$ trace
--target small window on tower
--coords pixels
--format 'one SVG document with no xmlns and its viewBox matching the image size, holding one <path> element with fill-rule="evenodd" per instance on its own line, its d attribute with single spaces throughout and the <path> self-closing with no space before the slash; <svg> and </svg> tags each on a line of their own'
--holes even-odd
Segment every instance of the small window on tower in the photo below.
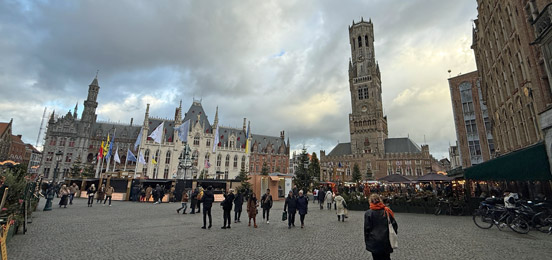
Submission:
<svg viewBox="0 0 552 260">
<path fill-rule="evenodd" d="M 362 40 L 361 36 L 358 36 L 358 47 L 362 47 Z"/>
<path fill-rule="evenodd" d="M 368 46 L 368 38 L 365 34 L 365 46 Z"/>
<path fill-rule="evenodd" d="M 362 100 L 363 98 L 363 90 L 364 89 L 360 88 L 358 90 L 358 96 L 359 100 Z"/>
</svg>

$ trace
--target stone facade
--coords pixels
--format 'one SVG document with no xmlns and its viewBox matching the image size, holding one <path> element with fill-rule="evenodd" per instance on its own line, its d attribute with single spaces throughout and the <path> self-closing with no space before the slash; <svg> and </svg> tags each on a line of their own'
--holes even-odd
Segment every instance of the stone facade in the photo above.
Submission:
<svg viewBox="0 0 552 260">
<path fill-rule="evenodd" d="M 10 120 L 10 122 L 0 122 L 0 161 L 3 161 L 8 160 L 9 153 L 12 139 L 12 124 L 13 120 Z"/>
<path fill-rule="evenodd" d="M 451 96 L 453 109 L 453 115 L 455 124 L 459 150 L 462 167 L 466 168 L 472 165 L 478 164 L 488 160 L 494 157 L 495 150 L 493 137 L 491 131 L 491 126 L 487 108 L 483 101 L 479 77 L 476 71 L 448 79 Z"/>
<path fill-rule="evenodd" d="M 541 8 L 550 1 L 530 0 L 518 1 L 510 0 L 500 1 L 496 0 L 490 1 L 478 0 L 478 18 L 474 22 L 472 50 L 474 50 L 477 67 L 481 80 L 480 84 L 483 98 L 488 109 L 497 154 L 504 154 L 530 145 L 543 140 L 543 134 L 539 125 L 538 114 L 546 109 L 546 106 L 552 102 L 552 97 L 541 51 L 538 46 L 531 44 L 535 34 L 524 10 L 533 4 Z"/>
<path fill-rule="evenodd" d="M 373 25 L 371 21 L 361 21 L 349 27 L 349 36 L 351 48 L 351 59 L 349 63 L 349 84 L 352 108 L 352 112 L 349 116 L 349 127 L 351 139 L 351 143 L 340 143 L 328 154 L 324 151 L 320 151 L 321 181 L 349 181 L 352 177 L 352 169 L 356 163 L 359 167 L 363 178 L 378 179 L 386 175 L 395 173 L 410 176 L 420 176 L 432 171 L 432 164 L 438 164 L 437 160 L 431 156 L 427 145 L 419 146 L 408 138 L 388 138 L 387 117 L 383 115 L 381 80 L 380 70 L 375 58 Z"/>
<path fill-rule="evenodd" d="M 78 119 L 76 106 L 73 113 L 69 112 L 64 116 L 56 117 L 53 112 L 48 123 L 40 172 L 48 178 L 52 178 L 56 162 L 54 154 L 62 151 L 63 157 L 59 164 L 60 179 L 66 176 L 74 164 L 93 165 L 100 171 L 126 171 L 129 176 L 144 177 L 155 179 L 184 178 L 200 177 L 202 172 L 204 178 L 223 178 L 234 179 L 242 168 L 256 170 L 256 164 L 250 165 L 250 156 L 275 163 L 269 164 L 275 169 L 282 164 L 283 173 L 287 172 L 289 152 L 289 142 L 285 145 L 283 133 L 278 137 L 250 134 L 251 152 L 245 154 L 246 134 L 245 120 L 242 130 L 218 125 L 218 107 L 213 124 L 210 123 L 200 102 L 194 101 L 186 114 L 182 115 L 182 102 L 175 110 L 174 119 L 153 117 L 149 115 L 149 104 L 146 109 L 143 125 L 134 125 L 132 118 L 128 124 L 97 122 L 96 109 L 98 105 L 96 101 L 100 87 L 96 77 L 89 86 L 88 96 L 85 102 L 81 119 Z M 190 127 L 187 139 L 193 157 L 192 166 L 182 170 L 179 166 L 186 144 L 179 140 L 176 128 L 190 119 Z M 109 168 L 106 160 L 96 161 L 102 141 L 106 141 L 108 134 L 114 141 L 112 156 L 109 160 Z M 160 123 L 164 124 L 161 144 L 155 142 L 148 137 Z M 129 162 L 125 164 L 129 148 L 137 158 L 139 153 L 144 156 L 145 164 Z M 213 153 L 214 132 L 219 127 L 219 141 Z M 122 163 L 115 164 L 113 158 L 116 148 Z M 136 150 L 134 146 L 139 134 L 142 130 L 140 144 Z"/>
</svg>

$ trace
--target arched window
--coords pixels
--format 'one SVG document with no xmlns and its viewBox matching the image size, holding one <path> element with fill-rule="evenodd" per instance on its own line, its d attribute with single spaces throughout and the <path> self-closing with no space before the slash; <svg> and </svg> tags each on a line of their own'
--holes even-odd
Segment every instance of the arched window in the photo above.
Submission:
<svg viewBox="0 0 552 260">
<path fill-rule="evenodd" d="M 233 167 L 236 168 L 238 167 L 238 156 L 236 155 L 235 154 L 234 159 Z"/>
<path fill-rule="evenodd" d="M 192 155 L 193 162 L 192 160 L 193 166 L 196 166 L 197 168 L 198 162 L 199 154 L 198 150 L 195 150 Z"/>
<path fill-rule="evenodd" d="M 369 47 L 368 46 L 368 38 L 366 34 L 365 36 L 365 46 Z"/>
<path fill-rule="evenodd" d="M 245 156 L 242 156 L 241 165 L 242 168 L 245 169 L 245 160 L 246 160 Z"/>
<path fill-rule="evenodd" d="M 158 164 L 159 162 L 160 154 L 160 150 L 157 150 L 155 154 L 155 160 Z"/>
<path fill-rule="evenodd" d="M 218 154 L 217 159 L 217 167 L 220 167 L 221 165 L 222 155 L 220 154 Z"/>
<path fill-rule="evenodd" d="M 362 40 L 361 36 L 358 36 L 358 47 L 362 47 Z"/>
<path fill-rule="evenodd" d="M 230 155 L 227 155 L 226 158 L 225 163 L 225 167 L 228 168 L 230 164 Z"/>
<path fill-rule="evenodd" d="M 165 164 L 170 164 L 171 156 L 171 152 L 169 151 L 171 150 L 167 151 L 165 160 Z"/>
<path fill-rule="evenodd" d="M 151 150 L 147 149 L 144 154 L 144 158 L 147 164 L 149 161 L 149 159 L 150 151 Z"/>
<path fill-rule="evenodd" d="M 194 146 L 199 146 L 200 142 L 200 135 L 198 134 L 196 134 L 194 138 Z"/>
<path fill-rule="evenodd" d="M 208 151 L 205 155 L 204 161 L 204 165 L 206 166 L 210 166 L 209 162 L 210 158 L 210 154 Z"/>
</svg>

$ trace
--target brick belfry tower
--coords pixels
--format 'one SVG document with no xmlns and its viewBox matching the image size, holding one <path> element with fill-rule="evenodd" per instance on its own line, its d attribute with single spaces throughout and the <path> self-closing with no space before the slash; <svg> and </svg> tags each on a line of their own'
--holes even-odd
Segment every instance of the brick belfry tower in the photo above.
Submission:
<svg viewBox="0 0 552 260">
<path fill-rule="evenodd" d="M 96 109 L 98 105 L 97 100 L 98 95 L 100 87 L 98 83 L 97 75 L 93 80 L 89 87 L 87 99 L 84 102 L 84 108 L 81 119 L 82 124 L 82 128 L 81 130 L 83 134 L 89 134 L 92 125 L 96 123 Z"/>
<path fill-rule="evenodd" d="M 349 62 L 349 80 L 351 96 L 352 112 L 349 116 L 349 120 L 351 140 L 351 153 L 356 154 L 371 153 L 380 155 L 384 153 L 384 140 L 388 137 L 387 118 L 383 115 L 381 79 L 379 68 L 375 60 L 373 24 L 371 20 L 367 22 L 362 19 L 360 22 L 352 24 L 349 28 L 349 37 L 351 48 L 351 59 Z"/>
</svg>

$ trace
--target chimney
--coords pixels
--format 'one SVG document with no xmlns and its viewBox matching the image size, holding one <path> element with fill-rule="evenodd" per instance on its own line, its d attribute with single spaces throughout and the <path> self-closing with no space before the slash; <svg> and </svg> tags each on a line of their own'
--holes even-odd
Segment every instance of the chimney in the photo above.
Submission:
<svg viewBox="0 0 552 260">
<path fill-rule="evenodd" d="M 22 138 L 22 135 L 20 134 L 16 136 L 20 139 Z"/>
</svg>

